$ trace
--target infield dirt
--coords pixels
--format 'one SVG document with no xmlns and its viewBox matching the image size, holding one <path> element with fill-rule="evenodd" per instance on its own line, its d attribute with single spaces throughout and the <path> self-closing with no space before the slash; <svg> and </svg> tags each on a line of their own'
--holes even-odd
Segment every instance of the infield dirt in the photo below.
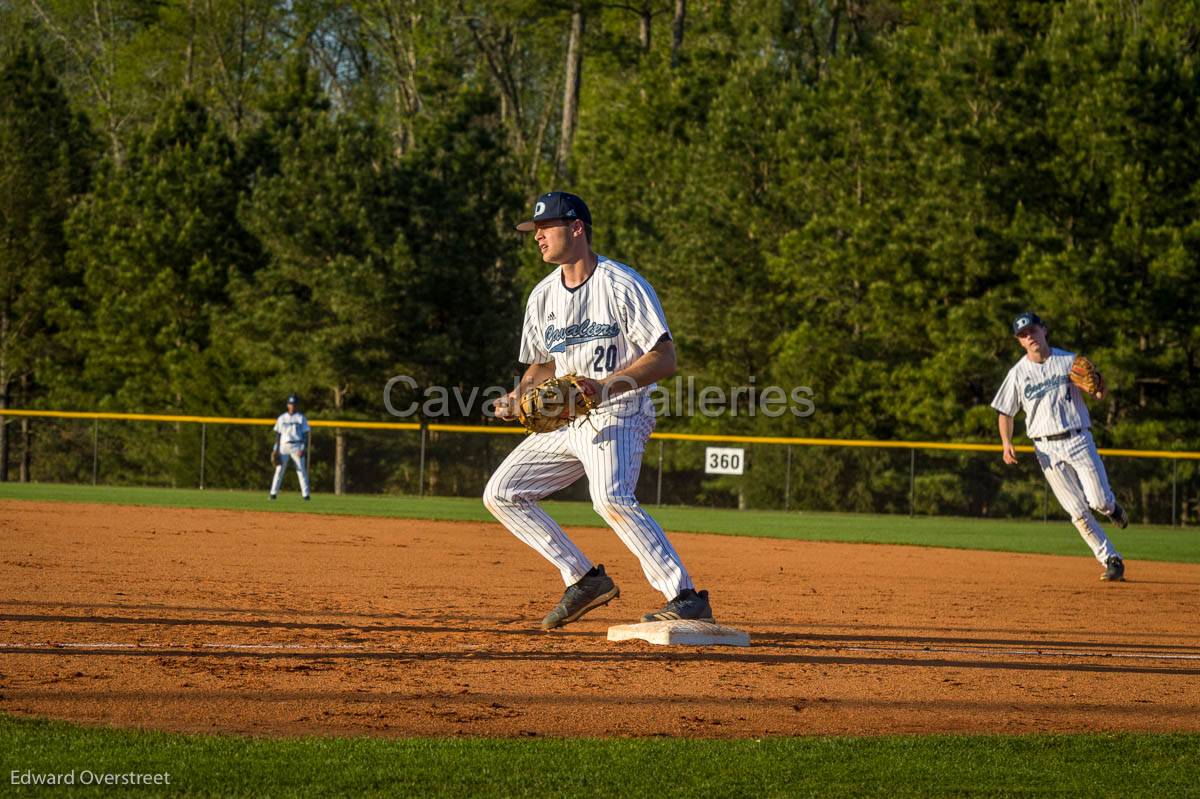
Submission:
<svg viewBox="0 0 1200 799">
<path fill-rule="evenodd" d="M 564 629 L 544 634 L 537 624 L 564 590 L 554 569 L 496 524 L 4 501 L 0 509 L 0 711 L 124 727 L 292 735 L 645 736 L 743 737 L 777 735 L 963 732 L 1200 731 L 1200 566 L 1129 561 L 1126 583 L 1100 583 L 1100 568 L 1081 545 L 1079 558 L 875 545 L 851 545 L 675 533 L 671 536 L 700 587 L 710 589 L 717 621 L 750 631 L 751 648 L 662 648 L 639 642 L 609 643 L 605 631 L 661 604 L 633 557 L 608 530 L 572 528 L 570 534 L 622 587 L 620 599 Z M 1068 524 L 1046 525 L 1047 536 L 1075 536 Z"/>
</svg>

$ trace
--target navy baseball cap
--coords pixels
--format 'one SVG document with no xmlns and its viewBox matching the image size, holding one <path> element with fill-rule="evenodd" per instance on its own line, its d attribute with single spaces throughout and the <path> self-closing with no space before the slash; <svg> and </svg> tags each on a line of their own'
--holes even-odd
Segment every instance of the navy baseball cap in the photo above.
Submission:
<svg viewBox="0 0 1200 799">
<path fill-rule="evenodd" d="M 1012 331 L 1015 336 L 1026 328 L 1032 325 L 1040 325 L 1045 326 L 1041 318 L 1035 313 L 1027 311 L 1018 315 L 1012 322 Z"/>
<path fill-rule="evenodd" d="M 534 205 L 532 219 L 524 221 L 516 225 L 517 231 L 528 232 L 535 230 L 537 221 L 559 219 L 580 220 L 590 227 L 592 223 L 590 212 L 582 199 L 575 195 L 565 192 L 553 191 L 540 196 Z"/>
<path fill-rule="evenodd" d="M 299 404 L 299 399 L 297 395 L 293 394 L 287 397 L 287 404 Z"/>
</svg>

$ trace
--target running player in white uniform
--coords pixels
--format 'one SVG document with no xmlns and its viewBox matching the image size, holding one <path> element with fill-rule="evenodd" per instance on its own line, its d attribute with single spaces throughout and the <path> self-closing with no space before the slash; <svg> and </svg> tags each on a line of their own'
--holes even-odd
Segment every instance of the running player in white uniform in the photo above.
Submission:
<svg viewBox="0 0 1200 799">
<path fill-rule="evenodd" d="M 292 395 L 287 398 L 287 412 L 279 416 L 274 426 L 276 435 L 273 451 L 278 454 L 278 463 L 275 468 L 269 496 L 270 500 L 275 500 L 281 487 L 289 462 L 293 463 L 298 475 L 302 497 L 306 501 L 310 499 L 310 489 L 307 471 L 307 458 L 310 440 L 310 427 L 305 415 L 298 410 L 299 401 L 297 395 Z"/>
<path fill-rule="evenodd" d="M 1038 462 L 1056 497 L 1105 571 L 1101 580 L 1124 581 L 1124 560 L 1093 515 L 1093 509 L 1109 517 L 1122 529 L 1129 523 L 1126 513 L 1116 501 L 1090 431 L 1090 417 L 1080 389 L 1068 378 L 1076 354 L 1048 346 L 1046 326 L 1035 313 L 1025 312 L 1016 317 L 1011 328 L 1026 354 L 1009 372 L 991 405 L 999 412 L 999 430 L 1003 446 L 1003 461 L 1010 465 L 1018 462 L 1012 440 L 1015 414 L 1022 409 L 1026 412 L 1026 432 L 1034 443 Z M 1095 397 L 1102 400 L 1105 394 L 1100 390 Z"/>
<path fill-rule="evenodd" d="M 529 298 L 522 332 L 520 362 L 529 364 L 516 390 L 496 404 L 496 415 L 510 420 L 516 416 L 516 400 L 527 388 L 553 376 L 574 373 L 584 378 L 585 391 L 597 398 L 598 407 L 588 418 L 554 431 L 527 436 L 510 454 L 489 480 L 483 499 L 488 510 L 515 535 L 555 565 L 568 587 L 561 601 L 542 621 L 543 630 L 562 626 L 619 596 L 619 589 L 600 565 L 594 565 L 537 504 L 539 500 L 587 476 L 593 507 L 638 558 L 647 579 L 668 601 L 662 609 L 644 615 L 643 621 L 712 618 L 707 591 L 697 592 L 684 566 L 661 527 L 641 507 L 634 495 L 645 445 L 656 422 L 648 394 L 654 383 L 675 373 L 676 352 L 660 304 L 652 287 L 630 267 L 596 254 L 591 248 L 591 216 L 584 202 L 574 195 L 553 191 L 537 199 L 532 219 L 516 226 L 519 231 L 533 232 L 544 261 L 560 266 L 537 285 Z"/>
</svg>

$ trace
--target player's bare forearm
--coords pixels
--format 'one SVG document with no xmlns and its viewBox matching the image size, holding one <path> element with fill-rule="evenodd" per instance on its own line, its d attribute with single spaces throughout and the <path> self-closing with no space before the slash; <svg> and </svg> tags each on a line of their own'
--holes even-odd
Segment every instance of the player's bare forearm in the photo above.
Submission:
<svg viewBox="0 0 1200 799">
<path fill-rule="evenodd" d="M 602 381 L 602 388 L 611 396 L 661 381 L 674 375 L 677 369 L 677 357 L 674 343 L 668 339 L 660 342 L 626 368 L 617 372 Z"/>
<path fill-rule="evenodd" d="M 556 364 L 552 361 L 546 363 L 529 365 L 523 374 L 516 388 L 506 396 L 497 400 L 494 405 L 494 412 L 497 417 L 510 421 L 518 417 L 518 398 L 522 396 L 531 388 L 546 380 L 555 376 Z"/>
<path fill-rule="evenodd" d="M 1017 460 L 1012 438 L 1014 429 L 1014 417 L 1001 413 L 998 416 L 998 426 L 1003 448 L 1002 458 L 1006 464 L 1015 464 Z"/>
<path fill-rule="evenodd" d="M 1004 445 L 1011 445 L 1013 431 L 1014 429 L 1014 417 L 1001 413 L 998 416 L 998 426 L 1001 440 Z"/>
</svg>

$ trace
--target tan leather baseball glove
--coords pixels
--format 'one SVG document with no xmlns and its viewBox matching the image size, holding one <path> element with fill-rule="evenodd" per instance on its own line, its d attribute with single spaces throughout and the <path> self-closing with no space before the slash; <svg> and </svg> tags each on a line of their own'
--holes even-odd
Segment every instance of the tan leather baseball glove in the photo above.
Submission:
<svg viewBox="0 0 1200 799">
<path fill-rule="evenodd" d="M 1082 390 L 1092 395 L 1102 394 L 1106 388 L 1103 378 L 1094 365 L 1089 359 L 1081 355 L 1076 355 L 1071 368 L 1070 375 L 1071 382 Z"/>
<path fill-rule="evenodd" d="M 531 433 L 549 432 L 560 428 L 578 419 L 584 418 L 596 407 L 596 402 L 582 390 L 579 375 L 569 374 L 559 377 L 550 378 L 529 389 L 520 399 L 518 411 L 518 421 Z"/>
</svg>

